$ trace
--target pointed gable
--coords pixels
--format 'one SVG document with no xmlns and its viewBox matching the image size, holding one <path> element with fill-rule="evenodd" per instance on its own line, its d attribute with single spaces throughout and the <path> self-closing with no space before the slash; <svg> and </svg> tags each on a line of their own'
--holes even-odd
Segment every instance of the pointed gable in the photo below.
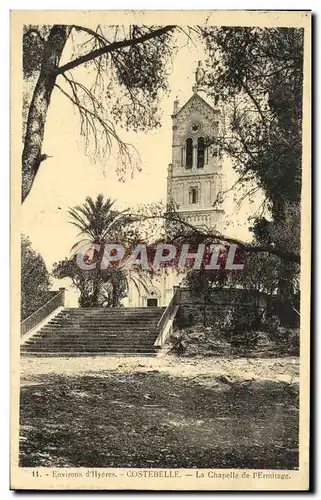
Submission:
<svg viewBox="0 0 321 500">
<path fill-rule="evenodd" d="M 194 93 L 191 97 L 177 112 L 174 116 L 177 127 L 186 120 L 195 115 L 199 114 L 207 121 L 212 122 L 216 120 L 218 116 L 219 112 L 197 93 Z"/>
</svg>

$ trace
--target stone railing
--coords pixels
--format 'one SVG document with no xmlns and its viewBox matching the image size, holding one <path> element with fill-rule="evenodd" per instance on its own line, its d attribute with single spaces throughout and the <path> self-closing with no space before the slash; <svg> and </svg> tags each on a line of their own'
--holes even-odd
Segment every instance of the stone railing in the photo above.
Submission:
<svg viewBox="0 0 321 500">
<path fill-rule="evenodd" d="M 173 315 L 176 313 L 178 308 L 180 304 L 181 295 L 181 291 L 179 286 L 173 286 L 174 291 L 173 296 L 170 302 L 166 308 L 159 321 L 157 326 L 159 333 L 155 345 L 159 346 L 163 346 L 165 342 L 167 334 L 169 333 L 167 328 L 169 321 L 173 319 Z"/>
<path fill-rule="evenodd" d="M 51 299 L 23 321 L 21 323 L 21 337 L 29 332 L 39 324 L 56 309 L 59 307 L 64 306 L 65 300 L 65 288 L 61 288 L 57 294 Z"/>
</svg>

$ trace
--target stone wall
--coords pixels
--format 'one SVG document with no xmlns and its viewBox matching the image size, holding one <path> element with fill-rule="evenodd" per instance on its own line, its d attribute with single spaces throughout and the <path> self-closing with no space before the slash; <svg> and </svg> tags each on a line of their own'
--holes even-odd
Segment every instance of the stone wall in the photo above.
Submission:
<svg viewBox="0 0 321 500">
<path fill-rule="evenodd" d="M 201 301 L 191 295 L 189 289 L 181 286 L 180 291 L 181 299 L 180 301 L 181 305 L 176 320 L 176 328 L 182 328 L 202 323 L 209 326 L 217 326 L 222 328 L 229 327 L 236 320 L 245 324 L 253 318 L 257 309 L 261 312 L 265 309 L 267 301 L 264 294 L 257 295 L 246 290 L 238 289 L 217 289 L 206 301 Z"/>
</svg>

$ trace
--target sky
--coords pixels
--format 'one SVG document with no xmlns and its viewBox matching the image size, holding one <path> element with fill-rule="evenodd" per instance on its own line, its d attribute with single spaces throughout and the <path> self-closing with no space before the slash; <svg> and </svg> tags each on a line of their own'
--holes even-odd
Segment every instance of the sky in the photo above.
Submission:
<svg viewBox="0 0 321 500">
<path fill-rule="evenodd" d="M 52 157 L 43 162 L 36 177 L 31 193 L 22 206 L 22 232 L 30 237 L 33 248 L 42 255 L 50 271 L 53 263 L 70 255 L 70 250 L 77 238 L 77 231 L 69 222 L 68 208 L 84 202 L 86 196 L 94 197 L 99 193 L 116 200 L 116 206 L 120 208 L 134 207 L 139 204 L 166 201 L 166 182 L 168 165 L 171 161 L 172 122 L 171 117 L 174 101 L 177 95 L 181 106 L 191 97 L 197 60 L 204 60 L 205 54 L 201 44 L 190 44 L 179 50 L 173 60 L 169 83 L 170 93 L 161 100 L 162 123 L 160 129 L 147 133 L 139 133 L 119 131 L 122 138 L 135 146 L 140 155 L 142 172 L 135 172 L 133 180 L 129 177 L 125 182 L 119 182 L 115 170 L 114 158 L 107 158 L 99 164 L 95 164 L 85 153 L 79 132 L 79 119 L 73 106 L 58 89 L 54 90 L 49 108 L 42 151 Z M 254 213 L 263 200 L 259 193 L 253 203 L 245 202 L 236 214 L 233 202 L 233 193 L 229 193 L 223 207 L 225 211 L 225 234 L 245 240 L 251 239 L 247 218 Z M 237 178 L 229 159 L 224 159 L 223 168 L 225 189 L 231 187 Z M 85 69 L 82 77 L 86 78 Z M 80 72 L 77 79 L 81 78 Z"/>
</svg>

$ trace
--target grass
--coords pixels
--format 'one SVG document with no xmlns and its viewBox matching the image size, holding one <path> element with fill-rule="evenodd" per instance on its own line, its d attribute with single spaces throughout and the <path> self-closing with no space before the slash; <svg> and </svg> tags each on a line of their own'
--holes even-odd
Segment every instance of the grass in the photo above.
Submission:
<svg viewBox="0 0 321 500">
<path fill-rule="evenodd" d="M 172 376 L 158 371 L 134 372 L 104 372 L 99 376 L 92 374 L 71 375 L 43 374 L 28 377 L 27 384 L 22 386 L 20 400 L 20 467 L 159 467 L 238 468 L 280 468 L 289 469 L 298 467 L 298 402 L 296 396 L 285 390 L 269 391 L 262 386 L 262 390 L 255 392 L 249 388 L 237 389 L 226 386 L 205 387 L 192 379 Z"/>
</svg>

